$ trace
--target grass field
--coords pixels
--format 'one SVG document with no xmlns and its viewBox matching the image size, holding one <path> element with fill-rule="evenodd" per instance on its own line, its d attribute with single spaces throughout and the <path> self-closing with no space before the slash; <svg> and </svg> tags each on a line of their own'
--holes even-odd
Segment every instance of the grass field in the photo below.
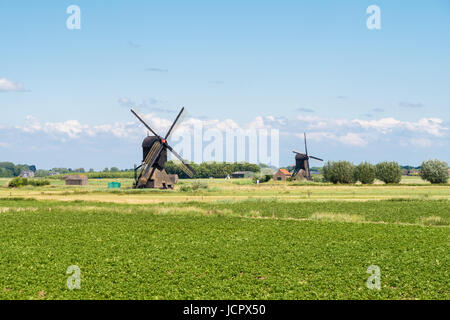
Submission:
<svg viewBox="0 0 450 320">
<path fill-rule="evenodd" d="M 450 186 L 419 185 L 416 181 L 396 186 L 353 186 L 301 185 L 277 183 L 256 186 L 239 179 L 239 184 L 227 181 L 210 180 L 208 189 L 196 192 L 133 190 L 107 191 L 107 180 L 90 180 L 87 188 L 64 187 L 60 181 L 54 181 L 51 186 L 14 189 L 0 188 L 0 299 L 449 299 Z M 66 268 L 76 264 L 81 270 L 81 289 L 71 291 L 66 288 Z M 369 265 L 379 266 L 381 271 L 381 290 L 371 290 L 366 287 Z M 131 180 L 122 180 L 124 186 L 131 184 Z"/>
</svg>

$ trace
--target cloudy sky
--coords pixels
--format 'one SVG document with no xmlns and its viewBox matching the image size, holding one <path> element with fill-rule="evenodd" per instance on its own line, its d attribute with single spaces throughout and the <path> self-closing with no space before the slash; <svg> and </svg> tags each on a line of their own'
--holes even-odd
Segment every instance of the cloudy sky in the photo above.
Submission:
<svg viewBox="0 0 450 320">
<path fill-rule="evenodd" d="M 450 162 L 450 6 L 449 0 L 423 1 L 251 1 L 13 1 L 0 1 L 0 161 L 35 164 L 40 168 L 67 167 L 103 168 L 110 165 L 128 169 L 141 158 L 140 143 L 146 132 L 129 111 L 130 106 L 136 106 L 159 132 L 164 132 L 180 107 L 184 105 L 189 112 L 186 124 L 201 123 L 207 128 L 278 129 L 280 133 L 280 165 L 293 163 L 291 149 L 303 149 L 303 131 L 308 132 L 310 153 L 327 160 L 373 161 L 395 160 L 403 164 L 418 165 L 423 160 L 434 157 Z M 381 30 L 369 30 L 366 25 L 368 6 L 374 4 L 381 9 Z M 66 23 L 69 16 L 66 9 L 75 3 L 81 10 L 81 29 L 68 29 Z"/>
</svg>

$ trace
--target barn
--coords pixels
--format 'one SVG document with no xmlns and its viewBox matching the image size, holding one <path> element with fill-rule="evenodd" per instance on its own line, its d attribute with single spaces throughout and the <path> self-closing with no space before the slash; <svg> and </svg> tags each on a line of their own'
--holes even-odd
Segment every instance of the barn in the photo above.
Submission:
<svg viewBox="0 0 450 320">
<path fill-rule="evenodd" d="M 88 185 L 88 179 L 86 175 L 70 175 L 65 178 L 65 184 L 68 185 L 73 185 L 84 186 Z"/>
<path fill-rule="evenodd" d="M 286 181 L 290 176 L 291 178 L 291 173 L 285 169 L 279 169 L 273 176 L 273 180 L 276 181 Z"/>
</svg>

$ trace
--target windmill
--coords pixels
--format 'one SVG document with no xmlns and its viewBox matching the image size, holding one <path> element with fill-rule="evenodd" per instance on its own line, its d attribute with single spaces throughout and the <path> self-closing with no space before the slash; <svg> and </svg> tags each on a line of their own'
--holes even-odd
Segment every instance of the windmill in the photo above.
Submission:
<svg viewBox="0 0 450 320">
<path fill-rule="evenodd" d="M 194 171 L 192 167 L 166 142 L 180 118 L 180 117 L 184 111 L 184 107 L 183 107 L 172 124 L 167 133 L 163 138 L 155 132 L 143 119 L 138 113 L 131 109 L 131 111 L 144 125 L 154 136 L 148 136 L 144 139 L 142 144 L 143 152 L 143 159 L 141 165 L 134 168 L 135 174 L 135 179 L 134 188 L 172 188 L 176 178 L 172 175 L 168 175 L 164 169 L 164 165 L 167 161 L 167 149 L 181 161 L 176 163 L 185 174 L 190 177 L 193 177 Z M 138 169 L 140 169 L 139 176 L 137 173 Z"/>
<path fill-rule="evenodd" d="M 323 161 L 323 159 L 308 155 L 307 145 L 306 138 L 306 133 L 304 133 L 305 153 L 302 153 L 294 150 L 293 153 L 295 153 L 295 162 L 296 160 L 295 168 L 293 172 L 292 177 L 295 178 L 299 173 L 300 172 L 301 176 L 306 178 L 308 180 L 312 180 L 310 171 L 309 160 L 311 158 L 319 161 Z M 302 170 L 304 171 L 302 173 L 301 170 Z"/>
</svg>

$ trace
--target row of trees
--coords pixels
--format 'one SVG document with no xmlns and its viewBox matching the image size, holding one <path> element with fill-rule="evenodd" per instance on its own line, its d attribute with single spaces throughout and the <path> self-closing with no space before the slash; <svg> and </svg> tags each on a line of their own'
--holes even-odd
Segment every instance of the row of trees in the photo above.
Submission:
<svg viewBox="0 0 450 320">
<path fill-rule="evenodd" d="M 207 178 L 211 177 L 216 178 L 224 178 L 236 171 L 241 171 L 260 172 L 261 168 L 259 165 L 244 162 L 240 163 L 204 162 L 205 163 L 198 164 L 192 163 L 191 165 L 195 172 L 194 178 Z M 165 169 L 167 173 L 172 174 L 177 174 L 181 178 L 188 178 L 186 174 L 180 169 L 174 161 L 168 161 L 165 165 Z"/>
<path fill-rule="evenodd" d="M 15 165 L 14 163 L 10 162 L 0 162 L 0 177 L 15 177 L 19 176 L 22 171 L 26 171 L 30 170 L 34 172 L 36 171 L 36 167 L 33 165 L 19 164 Z"/>
<path fill-rule="evenodd" d="M 400 183 L 402 178 L 403 170 L 401 166 L 395 162 L 382 162 L 375 165 L 365 162 L 362 163 L 356 166 L 350 162 L 346 161 L 339 161 L 335 162 L 329 162 L 322 168 L 323 176 L 325 181 L 335 183 L 349 184 L 359 182 L 363 184 L 373 184 L 376 179 L 390 184 Z M 421 166 L 420 175 L 424 180 L 434 184 L 448 182 L 448 166 L 446 162 L 435 160 L 424 161 Z"/>
</svg>

